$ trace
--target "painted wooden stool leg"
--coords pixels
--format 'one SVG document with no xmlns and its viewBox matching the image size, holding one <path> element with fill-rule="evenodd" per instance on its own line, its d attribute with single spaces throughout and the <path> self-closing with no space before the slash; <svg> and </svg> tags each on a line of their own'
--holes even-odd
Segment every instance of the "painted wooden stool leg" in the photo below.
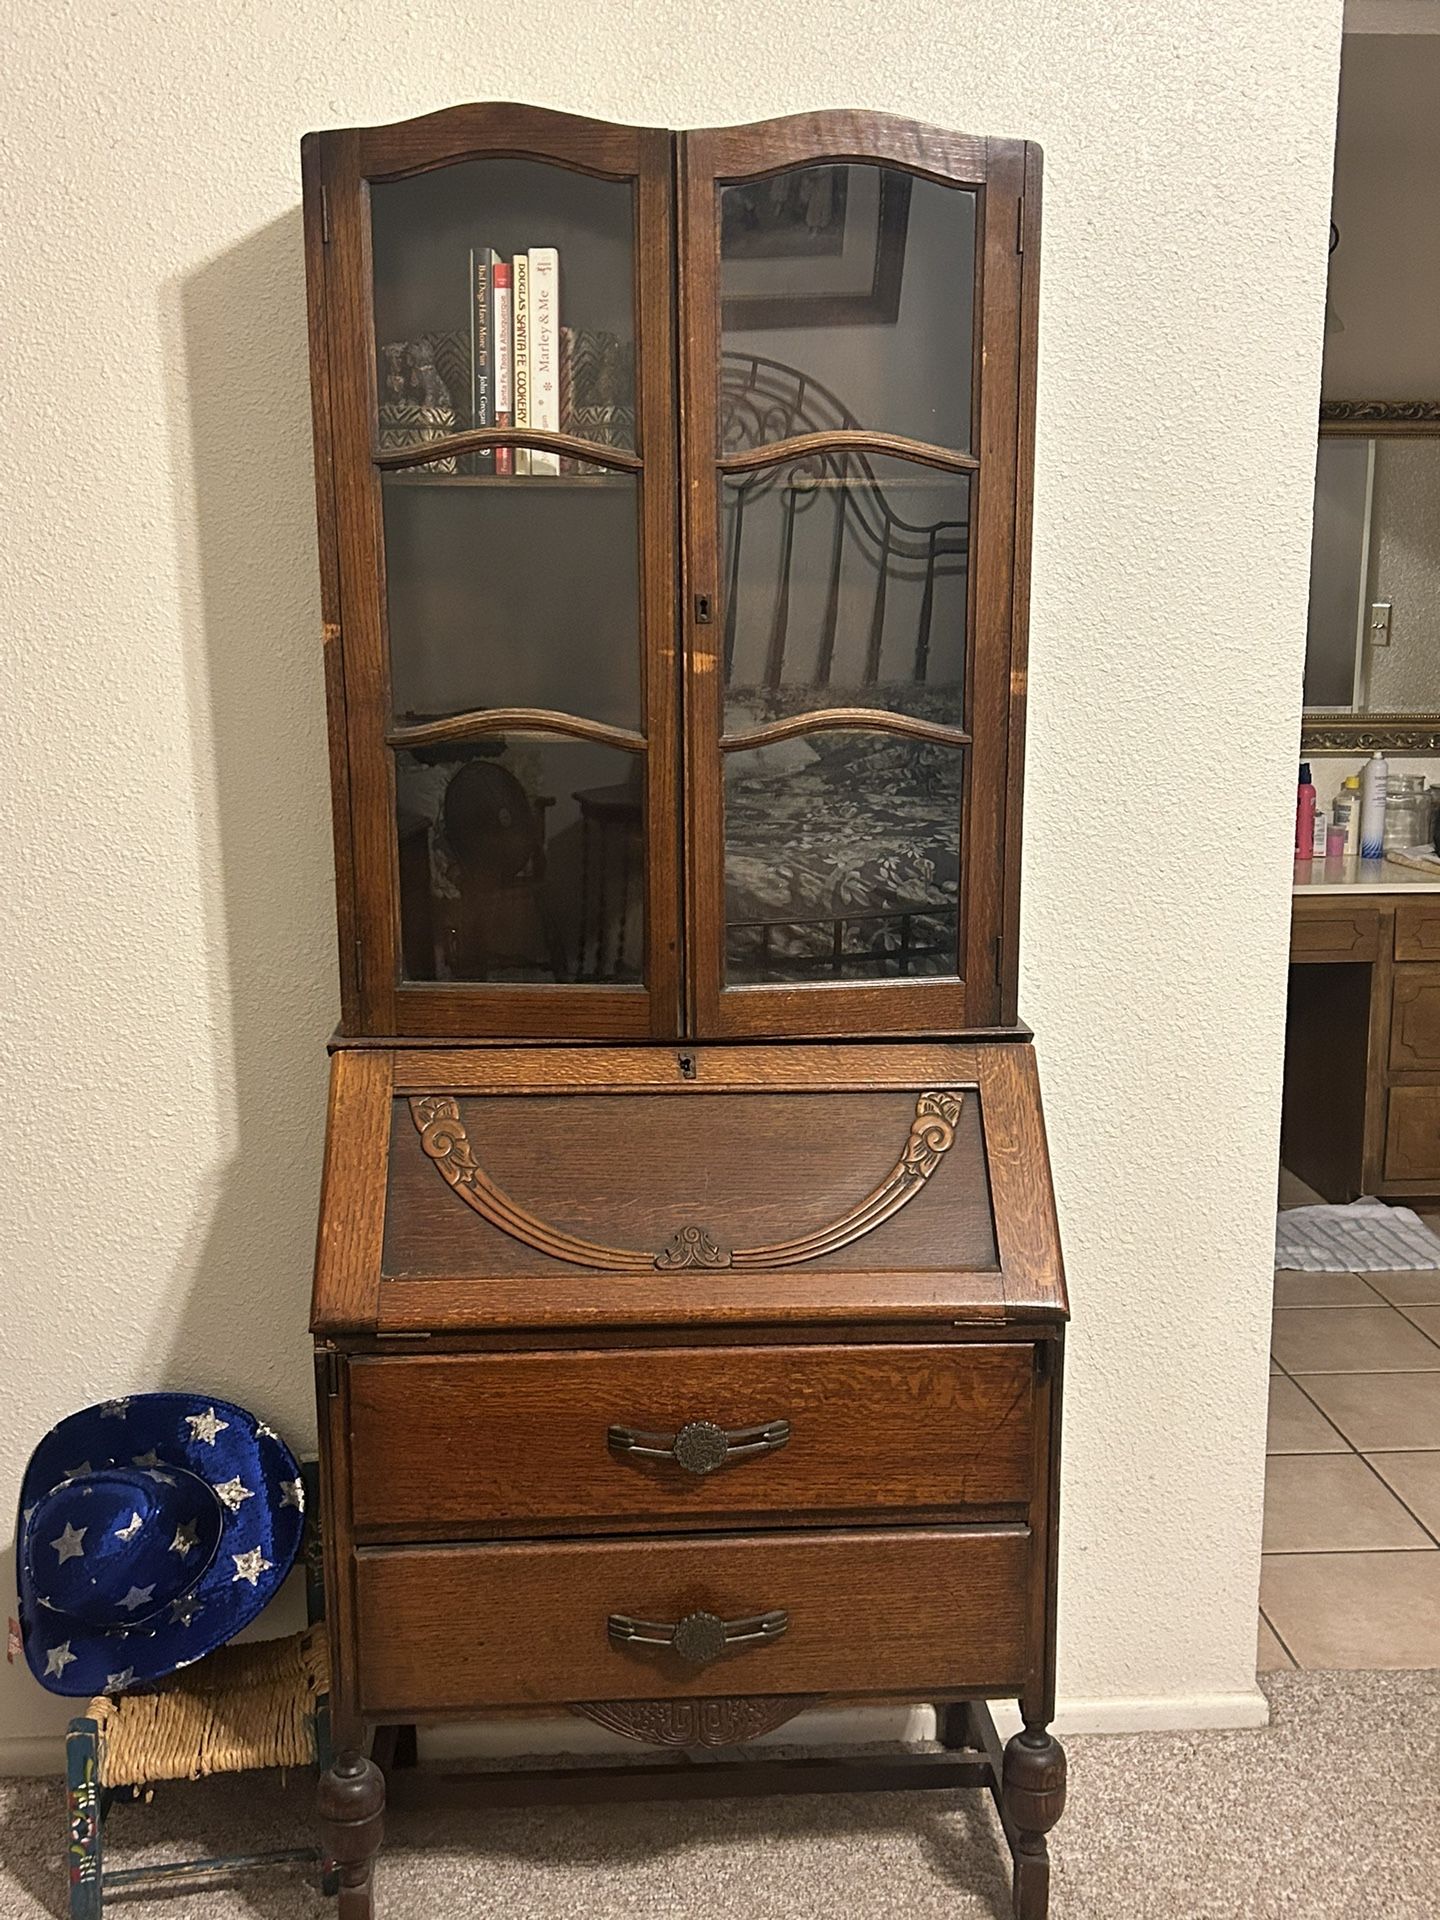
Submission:
<svg viewBox="0 0 1440 1920">
<path fill-rule="evenodd" d="M 1046 1836 L 1060 1818 L 1066 1799 L 1066 1762 L 1062 1747 L 1043 1727 L 1028 1727 L 1010 1740 L 1005 1748 L 1002 1791 L 1003 1805 L 1014 1853 L 1013 1912 L 1016 1920 L 1045 1920 L 1048 1913 L 1050 1868 Z"/>
<path fill-rule="evenodd" d="M 320 1776 L 317 1799 L 324 1853 L 335 1863 L 339 1879 L 339 1920 L 371 1920 L 373 1863 L 384 1834 L 385 1777 L 373 1762 L 356 1750 L 341 1752 Z"/>
<path fill-rule="evenodd" d="M 67 1860 L 70 1920 L 100 1920 L 103 1902 L 101 1794 L 98 1773 L 98 1727 L 94 1719 L 82 1717 L 70 1721 L 66 1742 L 67 1778 Z"/>
</svg>

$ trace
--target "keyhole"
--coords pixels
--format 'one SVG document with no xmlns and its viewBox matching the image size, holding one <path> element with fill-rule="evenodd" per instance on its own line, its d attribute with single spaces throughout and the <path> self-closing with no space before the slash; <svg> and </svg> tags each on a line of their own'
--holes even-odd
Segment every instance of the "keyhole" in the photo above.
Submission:
<svg viewBox="0 0 1440 1920">
<path fill-rule="evenodd" d="M 678 1065 L 682 1078 L 686 1080 L 694 1080 L 696 1076 L 696 1061 L 693 1055 L 686 1053 L 682 1053 L 677 1056 Z"/>
</svg>

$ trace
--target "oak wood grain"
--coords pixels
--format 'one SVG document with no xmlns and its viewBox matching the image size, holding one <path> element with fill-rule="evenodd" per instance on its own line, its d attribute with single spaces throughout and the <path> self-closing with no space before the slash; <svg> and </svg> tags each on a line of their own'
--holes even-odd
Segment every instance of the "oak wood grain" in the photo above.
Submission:
<svg viewBox="0 0 1440 1920">
<path fill-rule="evenodd" d="M 442 1090 L 480 1093 L 581 1091 L 726 1092 L 793 1089 L 819 1092 L 895 1088 L 916 1090 L 937 1085 L 963 1088 L 976 1085 L 984 1049 L 973 1045 L 937 1042 L 888 1045 L 749 1044 L 742 1047 L 710 1045 L 670 1047 L 548 1046 L 438 1049 L 399 1048 L 395 1055 L 395 1091 L 404 1095 Z"/>
<path fill-rule="evenodd" d="M 696 1093 L 679 1103 L 666 1097 L 572 1093 L 459 1099 L 458 1121 L 487 1189 L 497 1190 L 520 1225 L 508 1231 L 498 1214 L 467 1205 L 426 1151 L 407 1102 L 394 1103 L 384 1273 L 406 1277 L 474 1275 L 477 1281 L 529 1273 L 549 1283 L 567 1271 L 645 1271 L 678 1232 L 696 1228 L 726 1251 L 774 1247 L 830 1232 L 893 1175 L 917 1124 L 917 1097 L 906 1090 L 847 1093 Z M 902 1182 L 900 1207 L 851 1238 L 830 1240 L 808 1265 L 830 1271 L 994 1266 L 995 1245 L 979 1105 L 962 1098 L 952 1143 L 926 1178 Z M 670 1290 L 689 1288 L 698 1276 L 694 1269 L 670 1277 Z M 580 1242 L 568 1256 L 550 1241 Z M 736 1271 L 764 1263 L 735 1258 Z M 777 1273 L 756 1281 L 763 1296 Z"/>
<path fill-rule="evenodd" d="M 964 730 L 881 708 L 841 706 L 810 710 L 792 715 L 741 733 L 723 735 L 718 745 L 725 752 L 759 746 L 810 732 L 861 728 L 954 746 L 969 745 L 971 738 Z"/>
<path fill-rule="evenodd" d="M 639 473 L 645 464 L 640 454 L 565 433 L 529 428 L 481 428 L 444 436 L 409 447 L 377 448 L 371 453 L 374 465 L 383 472 L 401 472 L 497 447 L 535 448 L 597 464 L 622 473 Z M 509 476 L 514 483 L 524 487 L 533 476 Z"/>
<path fill-rule="evenodd" d="M 726 474 L 749 472 L 804 459 L 814 454 L 872 454 L 901 458 L 918 465 L 953 472 L 976 472 L 980 461 L 973 454 L 896 434 L 864 429 L 837 429 L 794 435 L 719 457 L 716 463 L 719 471 Z"/>
<path fill-rule="evenodd" d="M 442 719 L 392 728 L 384 737 L 391 748 L 412 748 L 467 742 L 500 732 L 554 734 L 593 742 L 627 752 L 643 754 L 647 751 L 646 738 L 638 732 L 559 710 L 533 708 L 490 708 L 449 715 Z"/>
<path fill-rule="evenodd" d="M 565 1531 L 580 1520 L 661 1529 L 669 1522 L 742 1524 L 763 1516 L 800 1517 L 802 1524 L 911 1510 L 972 1510 L 1029 1503 L 1032 1478 L 1033 1347 L 1017 1342 L 970 1346 L 698 1348 L 353 1361 L 350 1370 L 350 1455 L 357 1537 L 448 1538 L 504 1523 L 513 1530 Z M 617 1452 L 606 1443 L 611 1425 L 673 1433 L 692 1420 L 739 1430 L 779 1418 L 791 1423 L 786 1446 L 698 1477 L 676 1464 Z"/>
<path fill-rule="evenodd" d="M 762 1693 L 906 1693 L 922 1699 L 933 1689 L 1020 1686 L 1026 1661 L 1028 1635 L 1024 1596 L 1032 1543 L 1024 1528 L 950 1530 L 909 1528 L 805 1535 L 722 1535 L 693 1539 L 359 1550 L 358 1577 L 361 1698 L 370 1713 L 553 1702 Z M 773 1608 L 789 1612 L 789 1631 L 773 1643 L 734 1649 L 707 1667 L 689 1667 L 675 1656 L 612 1645 L 605 1629 L 611 1613 L 668 1621 L 700 1608 L 730 1619 Z"/>
<path fill-rule="evenodd" d="M 392 1103 L 392 1058 L 386 1054 L 344 1050 L 332 1058 L 311 1320 L 314 1333 L 374 1323 L 383 1244 L 388 1140 Z"/>
</svg>

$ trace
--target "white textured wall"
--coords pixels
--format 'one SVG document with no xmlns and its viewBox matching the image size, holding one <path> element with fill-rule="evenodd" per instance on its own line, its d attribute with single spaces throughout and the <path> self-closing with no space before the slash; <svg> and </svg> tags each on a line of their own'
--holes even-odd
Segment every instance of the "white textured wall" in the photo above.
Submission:
<svg viewBox="0 0 1440 1920">
<path fill-rule="evenodd" d="M 679 126 L 851 103 L 1042 141 L 1047 153 L 1023 1004 L 1038 1030 L 1074 1300 L 1061 1640 L 1064 1694 L 1115 1721 L 1241 1716 L 1250 1711 L 1289 868 L 1340 0 L 915 0 L 910 4 L 547 0 L 479 11 L 460 0 L 257 0 L 241 9 L 12 0 L 5 32 L 3 403 L 14 445 L 0 467 L 4 634 L 0 800 L 10 864 L 0 972 L 4 1044 L 0 1488 L 12 1488 L 37 1434 L 74 1405 L 110 1392 L 192 1380 L 250 1401 L 300 1440 L 310 1429 L 305 1320 L 334 974 L 299 218 L 298 139 L 306 128 L 390 119 L 485 95 Z M 14 1670 L 0 1669 L 0 1726 L 14 1740 L 58 1728 L 65 1709 Z M 1186 769 L 1213 764 L 1217 724 L 1228 728 L 1225 796 L 1185 791 Z"/>
</svg>

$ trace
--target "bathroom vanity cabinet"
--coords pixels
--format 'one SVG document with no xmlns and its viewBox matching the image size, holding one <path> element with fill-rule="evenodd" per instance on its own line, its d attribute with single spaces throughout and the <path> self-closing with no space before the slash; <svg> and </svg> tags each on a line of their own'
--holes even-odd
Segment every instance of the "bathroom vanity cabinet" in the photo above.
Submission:
<svg viewBox="0 0 1440 1920">
<path fill-rule="evenodd" d="M 1401 878 L 1406 870 L 1384 862 L 1362 863 L 1375 877 L 1367 884 L 1325 886 L 1324 863 L 1316 863 L 1294 898 L 1282 1131 L 1282 1164 L 1330 1201 L 1347 1202 L 1364 1193 L 1403 1201 L 1440 1195 L 1440 884 L 1421 878 L 1406 887 Z"/>
</svg>

